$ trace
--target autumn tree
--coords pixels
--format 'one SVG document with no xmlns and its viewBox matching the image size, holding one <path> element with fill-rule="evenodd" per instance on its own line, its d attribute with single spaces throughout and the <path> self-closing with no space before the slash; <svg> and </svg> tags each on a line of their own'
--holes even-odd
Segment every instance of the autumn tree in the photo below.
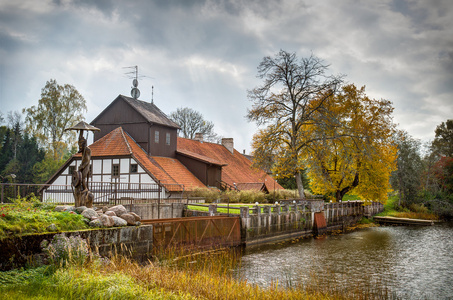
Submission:
<svg viewBox="0 0 453 300">
<path fill-rule="evenodd" d="M 65 129 L 80 121 L 84 120 L 83 112 L 87 111 L 86 102 L 82 95 L 76 90 L 74 86 L 67 84 L 61 85 L 57 84 L 56 80 L 50 79 L 41 92 L 41 98 L 37 106 L 33 106 L 22 111 L 26 114 L 26 128 L 27 132 L 36 137 L 42 147 L 50 151 L 54 159 L 59 161 L 69 147 L 75 143 L 76 139 L 76 134 L 72 131 L 65 131 Z"/>
<path fill-rule="evenodd" d="M 342 76 L 331 76 L 326 74 L 328 66 L 321 60 L 313 55 L 307 58 L 298 58 L 295 53 L 290 53 L 282 50 L 273 57 L 264 57 L 258 68 L 258 78 L 263 79 L 262 85 L 248 91 L 248 97 L 253 103 L 252 108 L 248 110 L 247 118 L 262 127 L 254 136 L 252 145 L 256 165 L 269 169 L 283 177 L 295 177 L 296 183 L 300 197 L 304 198 L 304 188 L 301 175 L 304 165 L 301 158 L 303 151 L 310 145 L 310 137 L 303 134 L 307 127 L 317 126 L 322 127 L 324 123 L 323 119 L 328 117 L 325 106 L 342 81 Z M 312 104 L 316 99 L 316 105 Z"/>
<path fill-rule="evenodd" d="M 331 114 L 331 118 L 327 119 L 325 127 L 313 126 L 306 131 L 305 135 L 309 136 L 310 142 L 306 153 L 306 161 L 309 166 L 309 176 L 312 182 L 311 187 L 314 192 L 333 195 L 334 199 L 340 200 L 348 193 L 353 192 L 365 199 L 376 201 L 385 201 L 387 193 L 390 189 L 389 179 L 391 172 L 395 170 L 396 148 L 393 142 L 394 126 L 392 119 L 393 108 L 390 101 L 370 99 L 365 93 L 365 87 L 358 89 L 352 83 L 343 87 L 338 94 L 329 96 L 333 99 L 326 108 Z M 315 101 L 312 105 L 318 105 Z M 319 101 L 323 101 L 322 97 Z"/>
<path fill-rule="evenodd" d="M 194 139 L 196 134 L 199 133 L 203 134 L 204 139 L 208 141 L 214 141 L 218 135 L 213 131 L 214 125 L 211 121 L 206 121 L 201 113 L 190 108 L 187 107 L 183 108 L 177 108 L 177 110 L 169 114 L 169 118 L 179 125 L 181 129 L 179 133 L 182 137 L 190 139 Z"/>
</svg>

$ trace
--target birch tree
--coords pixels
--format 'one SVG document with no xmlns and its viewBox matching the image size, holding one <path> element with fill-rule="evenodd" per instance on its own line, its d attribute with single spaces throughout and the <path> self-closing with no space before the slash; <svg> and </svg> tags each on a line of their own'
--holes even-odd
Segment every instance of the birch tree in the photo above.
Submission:
<svg viewBox="0 0 453 300">
<path fill-rule="evenodd" d="M 74 86 L 68 84 L 60 85 L 53 79 L 47 81 L 45 86 L 41 92 L 41 98 L 37 106 L 33 106 L 23 110 L 26 115 L 25 123 L 27 132 L 36 137 L 41 146 L 52 153 L 55 160 L 61 159 L 69 147 L 74 145 L 76 141 L 76 134 L 72 131 L 65 131 L 65 129 L 84 119 L 83 113 L 87 111 L 86 102 L 82 95 L 76 90 Z"/>
</svg>

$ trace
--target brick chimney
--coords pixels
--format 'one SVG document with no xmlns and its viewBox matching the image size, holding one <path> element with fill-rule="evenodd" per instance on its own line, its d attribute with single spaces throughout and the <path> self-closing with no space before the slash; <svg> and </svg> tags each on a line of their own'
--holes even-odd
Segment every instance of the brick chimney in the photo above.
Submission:
<svg viewBox="0 0 453 300">
<path fill-rule="evenodd" d="M 221 143 L 224 147 L 225 147 L 232 153 L 234 153 L 234 142 L 233 138 L 222 138 Z"/>
<path fill-rule="evenodd" d="M 198 141 L 203 142 L 204 138 L 203 133 L 195 133 L 195 135 L 194 140 Z"/>
</svg>

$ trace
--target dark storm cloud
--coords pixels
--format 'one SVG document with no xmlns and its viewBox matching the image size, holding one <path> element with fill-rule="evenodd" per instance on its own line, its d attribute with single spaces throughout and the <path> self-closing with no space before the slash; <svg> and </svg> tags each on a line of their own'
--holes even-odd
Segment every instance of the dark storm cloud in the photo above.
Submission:
<svg viewBox="0 0 453 300">
<path fill-rule="evenodd" d="M 36 104 L 41 89 L 49 78 L 56 78 L 59 83 L 71 83 L 87 98 L 89 110 L 87 119 L 92 119 L 120 93 L 128 95 L 130 90 L 130 80 L 124 73 L 128 70 L 122 67 L 138 65 L 140 74 L 145 76 L 139 81 L 143 99 L 150 100 L 153 84 L 155 102 L 167 113 L 183 106 L 188 106 L 200 111 L 213 122 L 221 135 L 230 135 L 238 141 L 238 149 L 249 148 L 250 140 L 256 128 L 243 119 L 250 104 L 246 97 L 246 91 L 261 83 L 256 77 L 256 69 L 263 56 L 273 55 L 281 49 L 297 52 L 300 58 L 312 53 L 330 64 L 329 72 L 347 74 L 346 80 L 359 86 L 366 85 L 370 97 L 393 100 L 395 108 L 395 121 L 415 136 L 421 138 L 432 138 L 435 126 L 453 115 L 451 101 L 453 97 L 453 67 L 452 52 L 453 20 L 451 0 L 421 1 L 296 1 L 292 0 L 272 1 L 182 1 L 106 1 L 73 0 L 47 1 L 23 0 L 17 1 L 0 0 L 0 49 L 2 69 L 0 83 L 1 111 L 17 110 Z M 6 103 L 5 98 L 20 100 Z"/>
</svg>

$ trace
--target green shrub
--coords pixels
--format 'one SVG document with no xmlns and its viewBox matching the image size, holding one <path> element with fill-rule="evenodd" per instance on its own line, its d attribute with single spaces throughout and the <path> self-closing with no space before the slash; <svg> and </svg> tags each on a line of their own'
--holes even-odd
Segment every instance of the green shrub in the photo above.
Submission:
<svg viewBox="0 0 453 300">
<path fill-rule="evenodd" d="M 189 197 L 201 197 L 205 199 L 206 203 L 211 203 L 220 198 L 221 198 L 221 191 L 215 188 L 196 188 L 196 189 L 188 194 Z"/>
</svg>

